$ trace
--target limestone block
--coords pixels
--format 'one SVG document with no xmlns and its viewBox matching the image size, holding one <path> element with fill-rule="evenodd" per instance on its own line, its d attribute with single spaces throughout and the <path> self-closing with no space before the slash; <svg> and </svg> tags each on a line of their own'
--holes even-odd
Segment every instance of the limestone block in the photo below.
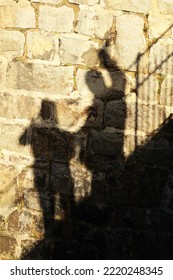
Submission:
<svg viewBox="0 0 173 280">
<path fill-rule="evenodd" d="M 14 238 L 6 236 L 0 236 L 0 259 L 4 259 L 5 260 L 9 259 L 13 259 L 15 258 L 15 254 L 17 243 L 17 242 Z"/>
<path fill-rule="evenodd" d="M 173 106 L 173 76 L 166 76 L 166 77 L 161 85 L 160 99 L 160 103 L 167 106 Z"/>
<path fill-rule="evenodd" d="M 148 75 L 139 74 L 138 77 L 139 78 L 137 82 L 137 90 L 138 98 L 149 103 L 152 102 L 153 102 L 157 103 L 158 99 L 158 96 L 159 82 L 156 77 L 152 74 Z"/>
<path fill-rule="evenodd" d="M 101 7 L 102 5 L 105 9 L 120 10 L 135 12 L 144 13 L 149 13 L 150 10 L 152 5 L 152 1 L 150 0 L 141 1 L 135 0 L 123 0 L 125 1 L 117 0 L 101 0 Z"/>
<path fill-rule="evenodd" d="M 144 22 L 142 18 L 138 16 L 134 15 L 123 15 L 118 17 L 117 18 L 117 25 L 116 23 L 117 32 L 116 49 L 117 53 L 115 57 L 115 59 L 120 67 L 124 69 L 128 69 L 135 70 L 137 66 L 137 63 L 141 63 L 141 61 L 137 62 L 137 59 L 139 54 L 144 52 L 146 48 L 146 44 L 143 32 L 144 24 Z"/>
<path fill-rule="evenodd" d="M 161 13 L 164 14 L 173 14 L 173 0 L 158 0 L 159 8 Z"/>
<path fill-rule="evenodd" d="M 115 71 L 111 70 L 110 72 L 105 69 L 99 69 L 99 71 L 93 70 L 85 70 L 79 69 L 77 72 L 77 86 L 81 96 L 93 96 L 93 98 L 107 98 L 114 97 L 115 99 L 119 99 L 123 97 L 124 95 L 129 93 L 131 88 L 131 83 L 129 79 L 127 78 L 125 74 L 120 71 Z"/>
<path fill-rule="evenodd" d="M 18 186 L 17 185 L 17 179 L 18 173 L 15 167 L 13 166 L 8 166 L 1 164 L 0 165 L 0 174 L 1 178 L 0 185 L 0 190 L 1 194 L 0 201 L 1 213 L 5 213 L 4 214 L 8 213 L 12 208 L 17 206 L 17 204 L 19 201 L 19 194 L 17 190 Z"/>
<path fill-rule="evenodd" d="M 59 4 L 64 1 L 62 0 L 31 0 L 31 2 L 41 3 L 52 4 Z"/>
<path fill-rule="evenodd" d="M 24 49 L 25 35 L 18 31 L 9 31 L 1 30 L 0 33 L 0 39 L 1 37 L 0 44 L 0 55 L 10 56 L 12 58 L 18 56 L 22 56 L 24 51 Z"/>
<path fill-rule="evenodd" d="M 171 38 L 165 39 L 167 38 L 161 38 L 155 43 L 151 46 L 149 58 L 149 69 L 150 73 L 155 73 L 168 75 L 169 74 L 173 75 L 172 74 L 173 56 L 173 51 L 172 47 L 173 41 Z"/>
<path fill-rule="evenodd" d="M 89 40 L 81 35 L 73 34 L 69 34 L 67 35 L 61 35 L 60 38 L 60 58 L 61 64 L 80 64 L 90 66 L 94 66 L 98 65 L 98 58 L 97 54 L 98 44 L 94 42 L 89 41 Z"/>
<path fill-rule="evenodd" d="M 80 9 L 78 17 L 77 25 L 75 29 L 75 31 L 79 32 L 79 33 L 87 35 L 96 38 L 103 39 L 107 37 L 107 34 L 111 28 L 113 21 L 113 16 L 109 11 L 109 13 L 100 8 L 100 5 L 97 5 L 93 7 L 85 6 L 81 6 Z"/>
<path fill-rule="evenodd" d="M 94 5 L 99 3 L 99 0 L 68 0 L 68 2 L 76 4 L 83 4 L 90 5 Z"/>
<path fill-rule="evenodd" d="M 28 63 L 28 64 L 20 62 L 13 62 L 9 64 L 7 71 L 7 82 L 6 86 L 9 88 L 21 89 L 33 91 L 48 92 L 48 93 L 57 94 L 69 95 L 72 90 L 73 84 L 73 67 L 59 67 L 47 65 L 39 64 L 34 64 Z"/>
<path fill-rule="evenodd" d="M 74 15 L 73 9 L 68 7 L 63 6 L 58 8 L 45 6 L 41 6 L 40 8 L 39 21 L 39 28 L 47 31 L 62 32 L 69 32 L 73 31 L 73 27 Z"/>
<path fill-rule="evenodd" d="M 35 14 L 34 9 L 33 7 L 26 5 L 28 6 L 22 6 L 17 4 L 13 6 L 0 6 L 0 27 L 3 28 L 9 27 L 26 28 L 35 28 L 36 26 Z"/>
<path fill-rule="evenodd" d="M 80 130 L 81 127 L 84 122 L 85 124 L 87 116 L 85 112 L 85 107 L 80 105 L 83 105 L 79 102 L 81 101 L 71 100 L 73 99 L 69 99 L 65 100 L 60 100 L 56 102 L 56 109 L 58 121 L 58 127 L 64 130 L 69 131 L 76 131 Z"/>
<path fill-rule="evenodd" d="M 15 96 L 9 93 L 0 93 L 0 116 L 3 117 L 11 119 L 18 119 L 16 118 L 23 119 L 30 119 L 35 118 L 39 111 L 39 104 L 38 100 L 29 96 L 21 96 L 19 95 Z"/>
<path fill-rule="evenodd" d="M 25 155 L 29 156 L 31 155 L 30 150 L 31 149 L 27 146 L 20 144 L 20 139 L 21 135 L 23 135 L 25 131 L 25 127 L 21 125 L 7 124 L 0 123 L 0 131 L 1 135 L 0 142 L 0 149 L 22 153 L 27 154 Z"/>
<path fill-rule="evenodd" d="M 56 35 L 52 35 L 48 33 L 44 32 L 28 32 L 27 35 L 27 55 L 29 59 L 49 60 L 56 60 L 57 62 L 58 65 L 59 63 L 59 37 Z"/>
<path fill-rule="evenodd" d="M 149 37 L 152 38 L 167 37 L 173 36 L 173 29 L 172 25 L 173 19 L 167 16 L 162 17 L 158 17 L 150 16 L 148 17 L 149 27 Z"/>
</svg>

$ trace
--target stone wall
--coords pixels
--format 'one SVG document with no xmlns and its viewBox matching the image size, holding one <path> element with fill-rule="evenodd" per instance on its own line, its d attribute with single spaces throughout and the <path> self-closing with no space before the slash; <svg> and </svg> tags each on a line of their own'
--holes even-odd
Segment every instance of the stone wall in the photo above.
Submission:
<svg viewBox="0 0 173 280">
<path fill-rule="evenodd" d="M 39 259 L 110 259 L 172 258 L 173 254 L 173 209 L 172 174 L 173 136 L 172 130 L 173 92 L 173 0 L 126 0 L 122 1 L 116 0 L 0 0 L 0 136 L 0 259 L 34 258 Z"/>
</svg>

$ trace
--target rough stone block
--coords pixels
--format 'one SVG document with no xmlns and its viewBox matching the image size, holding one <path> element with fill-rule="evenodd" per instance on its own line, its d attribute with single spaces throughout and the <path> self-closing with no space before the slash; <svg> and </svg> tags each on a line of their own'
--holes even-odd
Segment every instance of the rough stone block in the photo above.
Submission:
<svg viewBox="0 0 173 280">
<path fill-rule="evenodd" d="M 45 6 L 41 6 L 40 9 L 39 24 L 39 28 L 47 31 L 62 32 L 69 32 L 73 31 L 73 27 L 74 15 L 73 9 L 68 7 L 63 6 L 58 8 Z"/>
<path fill-rule="evenodd" d="M 0 258 L 3 259 L 14 259 L 16 250 L 17 243 L 15 239 L 11 237 L 5 236 L 0 236 Z"/>
<path fill-rule="evenodd" d="M 18 173 L 16 168 L 13 166 L 9 166 L 1 164 L 0 167 L 0 178 L 1 176 L 0 186 L 1 198 L 0 196 L 1 213 L 8 213 L 12 208 L 17 206 L 17 203 L 19 203 L 19 196 L 17 182 Z"/>
<path fill-rule="evenodd" d="M 19 141 L 21 136 L 24 132 L 25 131 L 25 127 L 21 125 L 15 125 L 15 126 L 11 124 L 3 124 L 1 121 L 0 126 L 0 131 L 1 135 L 0 142 L 0 149 L 4 149 L 10 151 L 19 152 L 23 153 L 27 155 L 30 155 L 30 150 L 28 147 L 21 145 Z"/>
<path fill-rule="evenodd" d="M 144 53 L 146 48 L 146 43 L 145 38 L 143 33 L 144 23 L 143 19 L 141 17 L 134 15 L 123 15 L 118 17 L 117 16 L 117 21 L 116 25 L 117 31 L 116 50 L 115 61 L 117 60 L 118 66 L 119 66 L 123 69 L 127 69 L 136 70 L 138 64 L 143 62 L 137 60 L 140 53 Z"/>
<path fill-rule="evenodd" d="M 27 119 L 31 119 L 35 117 L 38 114 L 39 110 L 39 104 L 38 100 L 28 96 L 15 96 L 11 94 L 7 93 L 0 93 L 0 116 L 2 117 L 14 119 L 16 118 Z"/>
<path fill-rule="evenodd" d="M 149 27 L 149 37 L 151 38 L 168 37 L 173 36 L 172 18 L 167 16 L 162 17 L 158 17 L 150 16 L 148 17 Z"/>
<path fill-rule="evenodd" d="M 150 0 L 141 1 L 135 0 L 123 0 L 125 1 L 117 0 L 101 0 L 101 7 L 102 5 L 105 9 L 120 10 L 135 12 L 144 13 L 149 13 L 151 9 L 152 5 L 152 1 Z"/>
<path fill-rule="evenodd" d="M 27 35 L 27 55 L 29 59 L 52 60 L 56 60 L 56 61 L 59 66 L 59 36 L 55 35 L 52 35 L 45 32 L 28 32 Z"/>
<path fill-rule="evenodd" d="M 28 5 L 26 6 L 22 6 L 15 3 L 14 2 L 14 6 L 1 6 L 0 9 L 0 27 L 3 28 L 9 27 L 24 28 L 35 28 L 36 26 L 35 13 L 34 8 Z"/>
<path fill-rule="evenodd" d="M 173 0 L 158 0 L 159 8 L 161 13 L 164 14 L 173 14 Z"/>
<path fill-rule="evenodd" d="M 173 76 L 166 76 L 166 77 L 161 85 L 160 99 L 160 103 L 167 106 L 173 106 Z"/>
<path fill-rule="evenodd" d="M 171 38 L 165 39 L 167 38 L 162 38 L 157 41 L 157 42 L 153 44 L 150 50 L 149 61 L 149 69 L 150 73 L 162 74 L 167 75 L 169 74 L 172 75 L 173 55 L 172 48 L 173 41 Z"/>
<path fill-rule="evenodd" d="M 99 3 L 99 0 L 68 0 L 68 2 L 76 4 L 83 4 L 90 5 L 94 5 Z"/>
<path fill-rule="evenodd" d="M 80 9 L 78 17 L 77 25 L 75 29 L 75 31 L 79 32 L 79 33 L 87 35 L 96 38 L 103 39 L 107 37 L 107 34 L 110 30 L 113 23 L 113 16 L 109 11 L 109 13 L 100 8 L 100 6 L 89 7 L 87 6 L 81 6 Z"/>
<path fill-rule="evenodd" d="M 131 84 L 130 79 L 127 78 L 125 74 L 120 71 L 116 71 L 112 70 L 109 71 L 105 69 L 99 69 L 99 71 L 95 70 L 85 70 L 79 69 L 77 72 L 77 86 L 79 91 L 82 96 L 88 96 L 90 95 L 94 97 L 92 98 L 102 98 L 107 99 L 111 98 L 118 99 L 122 98 L 124 95 L 129 93 L 131 88 Z"/>
<path fill-rule="evenodd" d="M 58 121 L 58 127 L 63 130 L 68 131 L 79 131 L 81 127 L 85 124 L 87 117 L 86 108 L 87 110 L 87 105 L 85 106 L 82 105 L 80 101 L 69 99 L 67 100 L 60 100 L 57 102 L 56 103 L 56 109 Z"/>
<path fill-rule="evenodd" d="M 6 86 L 9 88 L 21 89 L 35 91 L 46 92 L 50 93 L 57 94 L 69 95 L 72 90 L 73 84 L 73 67 L 59 67 L 47 65 L 40 64 L 36 64 L 17 62 L 13 62 L 9 64 L 7 71 L 7 82 Z"/>
<path fill-rule="evenodd" d="M 25 35 L 18 31 L 9 31 L 1 30 L 0 33 L 0 39 L 1 37 L 0 44 L 0 51 L 1 55 L 9 56 L 13 58 L 14 57 L 18 56 L 22 56 L 24 51 L 24 49 Z"/>
<path fill-rule="evenodd" d="M 62 0 L 31 0 L 31 2 L 41 3 L 52 4 L 59 4 L 64 1 Z"/>
<path fill-rule="evenodd" d="M 97 57 L 98 44 L 90 41 L 84 37 L 80 35 L 74 34 L 67 34 L 69 35 L 64 35 L 60 36 L 60 58 L 61 64 L 80 64 L 90 66 L 94 66 L 98 65 L 98 55 Z"/>
</svg>

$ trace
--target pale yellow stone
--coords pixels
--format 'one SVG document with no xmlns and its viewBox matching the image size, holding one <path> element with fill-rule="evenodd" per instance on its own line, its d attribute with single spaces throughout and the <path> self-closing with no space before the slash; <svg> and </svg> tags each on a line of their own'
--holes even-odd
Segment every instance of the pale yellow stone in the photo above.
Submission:
<svg viewBox="0 0 173 280">
<path fill-rule="evenodd" d="M 60 36 L 60 56 L 61 64 L 80 64 L 90 66 L 94 66 L 99 64 L 98 53 L 97 55 L 98 49 L 98 43 L 90 41 L 84 36 L 83 36 L 76 34 L 65 34 Z"/>
<path fill-rule="evenodd" d="M 173 0 L 158 0 L 158 2 L 159 8 L 161 13 L 166 14 L 173 14 Z"/>
<path fill-rule="evenodd" d="M 151 38 L 168 37 L 173 36 L 173 25 L 172 27 L 173 21 L 173 17 L 171 18 L 170 16 L 158 17 L 150 16 L 148 17 L 149 27 L 149 37 Z"/>
<path fill-rule="evenodd" d="M 53 40 L 52 36 L 46 33 L 42 34 L 38 32 L 28 32 L 27 37 L 27 54 L 28 58 L 33 59 L 49 60 L 53 60 L 55 52 L 55 43 Z"/>
<path fill-rule="evenodd" d="M 6 87 L 9 88 L 21 90 L 22 89 L 30 91 L 34 91 L 45 92 L 58 95 L 59 94 L 66 95 L 70 95 L 73 87 L 73 67 L 61 67 L 49 65 L 39 64 L 26 63 L 18 62 L 13 62 L 9 64 L 7 71 L 7 78 Z"/>
<path fill-rule="evenodd" d="M 136 0 L 101 0 L 101 7 L 102 5 L 105 9 L 120 10 L 135 12 L 144 13 L 149 13 L 151 9 L 152 5 L 152 0 L 146 0 L 142 1 Z"/>
<path fill-rule="evenodd" d="M 31 2 L 37 3 L 41 3 L 54 4 L 59 4 L 63 2 L 63 0 L 31 0 Z"/>
<path fill-rule="evenodd" d="M 24 49 L 25 35 L 18 31 L 10 31 L 0 30 L 0 55 L 14 57 L 18 56 L 22 56 L 24 51 Z"/>
<path fill-rule="evenodd" d="M 90 5 L 94 5 L 99 3 L 99 0 L 68 0 L 68 2 L 76 4 L 83 4 Z"/>
<path fill-rule="evenodd" d="M 134 15 L 123 15 L 118 17 L 117 18 L 116 26 L 117 30 L 117 37 L 116 42 L 115 55 L 114 53 L 115 60 L 120 68 L 125 69 L 136 70 L 136 67 L 137 69 L 139 63 L 143 65 L 143 62 L 144 56 L 141 57 L 139 62 L 138 57 L 139 55 L 144 53 L 146 49 L 146 43 L 145 38 L 143 33 L 144 23 L 143 19 L 141 17 Z"/>
<path fill-rule="evenodd" d="M 113 14 L 109 13 L 101 8 L 100 9 L 100 5 L 96 5 L 92 7 L 90 7 L 86 5 L 80 7 L 76 29 L 75 30 L 80 33 L 83 34 L 93 37 L 102 39 L 107 38 L 107 34 L 110 30 L 113 23 Z"/>
<path fill-rule="evenodd" d="M 57 32 L 72 32 L 73 30 L 74 13 L 72 8 L 66 7 L 67 6 L 57 7 L 42 6 L 40 7 L 39 20 L 39 28 L 43 30 Z"/>
<path fill-rule="evenodd" d="M 17 6 L 0 6 L 0 27 L 3 28 L 9 27 L 26 28 L 32 28 L 36 27 L 35 13 L 34 8 L 30 6 L 26 6 L 26 7 L 15 5 Z"/>
</svg>

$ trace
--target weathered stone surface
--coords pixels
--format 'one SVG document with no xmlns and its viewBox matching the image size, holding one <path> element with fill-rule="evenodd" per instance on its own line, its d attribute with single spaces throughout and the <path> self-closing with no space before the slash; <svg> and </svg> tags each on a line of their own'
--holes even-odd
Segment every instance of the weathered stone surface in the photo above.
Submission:
<svg viewBox="0 0 173 280">
<path fill-rule="evenodd" d="M 166 77 L 163 82 L 161 86 L 160 99 L 160 103 L 167 106 L 173 106 L 173 76 L 166 76 Z"/>
<path fill-rule="evenodd" d="M 80 101 L 70 99 L 68 100 L 60 100 L 57 102 L 56 103 L 56 109 L 58 121 L 58 127 L 66 131 L 79 131 L 81 127 L 86 121 L 87 117 L 87 113 L 85 112 L 87 108 L 87 104 L 86 106 L 82 106 L 82 105 L 80 102 Z"/>
<path fill-rule="evenodd" d="M 67 7 L 63 6 L 58 8 L 45 6 L 41 6 L 40 9 L 39 24 L 39 28 L 47 31 L 62 32 L 69 32 L 73 31 L 73 27 L 74 13 L 72 8 Z"/>
<path fill-rule="evenodd" d="M 11 6 L 1 6 L 0 9 L 0 27 L 3 28 L 9 27 L 26 28 L 32 28 L 36 27 L 35 15 L 34 8 L 30 6 L 22 6 L 15 4 L 17 5 Z"/>
<path fill-rule="evenodd" d="M 149 61 L 149 69 L 150 73 L 156 73 L 168 75 L 169 73 L 171 76 L 172 72 L 173 58 L 172 48 L 173 40 L 169 38 L 168 39 L 162 38 L 157 41 L 157 42 L 153 44 L 150 50 Z"/>
<path fill-rule="evenodd" d="M 0 116 L 2 117 L 14 119 L 16 118 L 27 119 L 31 119 L 35 117 L 38 114 L 39 110 L 39 104 L 38 100 L 28 96 L 15 96 L 8 93 L 0 93 Z"/>
<path fill-rule="evenodd" d="M 123 97 L 124 95 L 129 93 L 131 88 L 131 83 L 129 79 L 125 76 L 125 74 L 120 71 L 116 71 L 112 70 L 109 71 L 105 69 L 99 69 L 99 71 L 95 70 L 85 70 L 79 69 L 77 72 L 77 86 L 80 93 L 83 96 L 91 95 L 94 98 L 100 98 L 111 99 L 109 98 L 119 99 Z"/>
<path fill-rule="evenodd" d="M 158 0 L 159 8 L 161 13 L 166 14 L 173 14 L 173 0 Z"/>
<path fill-rule="evenodd" d="M 1 164 L 0 167 L 0 175 L 1 179 L 0 184 L 0 191 L 1 195 L 0 200 L 1 209 L 1 213 L 8 213 L 11 209 L 12 208 L 16 206 L 19 201 L 18 193 L 17 188 L 18 188 L 17 183 L 17 179 L 18 173 L 15 167 L 13 166 L 9 166 Z"/>
<path fill-rule="evenodd" d="M 145 75 L 139 74 L 139 79 L 137 82 L 137 92 L 138 98 L 149 103 L 152 102 L 153 102 L 157 103 L 158 101 L 159 95 L 158 97 L 159 82 L 155 76 L 151 74 L 152 75 Z"/>
<path fill-rule="evenodd" d="M 41 3 L 52 4 L 59 4 L 64 1 L 62 0 L 31 0 L 31 2 Z"/>
<path fill-rule="evenodd" d="M 29 236 L 38 236 L 41 238 L 44 232 L 43 221 L 43 220 L 42 216 L 38 215 L 38 212 L 34 212 L 36 213 L 34 214 L 24 209 L 20 210 L 16 210 L 9 215 L 8 220 L 8 228 L 9 232 L 14 233 L 12 234 L 16 233 L 21 235 L 22 234 Z"/>
<path fill-rule="evenodd" d="M 0 236 L 0 259 L 13 259 L 15 256 L 16 247 L 17 243 L 15 239 L 11 237 L 5 236 Z"/>
<path fill-rule="evenodd" d="M 58 65 L 59 63 L 59 53 L 58 55 L 59 49 L 59 37 L 55 35 L 54 36 L 48 33 L 42 32 L 43 33 L 37 32 L 28 32 L 27 37 L 27 55 L 29 59 L 51 60 L 57 59 L 56 60 Z"/>
<path fill-rule="evenodd" d="M 76 4 L 83 4 L 90 5 L 94 5 L 99 3 L 99 0 L 68 0 L 68 2 Z"/>
<path fill-rule="evenodd" d="M 99 5 L 92 7 L 85 6 L 81 6 L 78 17 L 77 26 L 76 25 L 75 31 L 79 32 L 79 33 L 87 35 L 92 37 L 97 38 L 103 39 L 107 37 L 107 34 L 110 30 L 113 23 L 113 15 L 101 9 Z"/>
<path fill-rule="evenodd" d="M 0 131 L 1 135 L 0 142 L 0 149 L 4 149 L 6 150 L 18 152 L 22 152 L 29 156 L 30 152 L 30 151 L 28 147 L 24 146 L 19 143 L 19 140 L 21 136 L 24 132 L 25 131 L 25 127 L 21 125 L 15 125 L 15 126 L 12 124 L 3 124 L 1 121 L 0 126 Z M 13 138 L 13 142 L 12 140 Z"/>
<path fill-rule="evenodd" d="M 88 39 L 80 35 L 74 34 L 67 34 L 69 35 L 64 35 L 60 36 L 60 58 L 61 64 L 80 64 L 90 66 L 94 66 L 98 65 L 98 58 L 97 56 L 98 44 L 94 42 L 89 41 Z"/>
<path fill-rule="evenodd" d="M 39 91 L 57 94 L 69 95 L 72 90 L 73 84 L 73 67 L 59 67 L 40 64 L 34 64 L 28 63 L 28 64 L 20 62 L 13 62 L 9 64 L 7 72 L 7 82 L 6 86 L 9 88 L 22 89 L 34 91 Z"/>
<path fill-rule="evenodd" d="M 146 48 L 146 44 L 143 32 L 144 24 L 144 22 L 142 18 L 135 15 L 122 15 L 124 16 L 119 16 L 117 19 L 117 25 L 116 23 L 117 32 L 116 49 L 117 53 L 115 57 L 115 60 L 117 60 L 118 65 L 124 69 L 129 69 L 134 70 L 137 68 L 137 64 L 139 63 L 137 60 L 139 54 L 144 52 Z"/>
<path fill-rule="evenodd" d="M 158 38 L 162 36 L 166 37 L 170 37 L 170 35 L 173 35 L 172 18 L 166 16 L 164 17 L 158 17 L 150 16 L 148 17 L 149 27 L 149 37 L 152 38 Z"/>
<path fill-rule="evenodd" d="M 9 31 L 1 30 L 0 33 L 0 39 L 1 37 L 0 44 L 0 52 L 2 56 L 7 55 L 11 57 L 22 56 L 24 51 L 24 49 L 25 35 L 18 31 Z"/>
<path fill-rule="evenodd" d="M 122 10 L 134 12 L 145 13 L 149 13 L 149 10 L 150 12 L 152 6 L 152 2 L 151 0 L 141 1 L 140 2 L 137 0 L 123 0 L 125 1 L 117 0 L 101 0 L 101 5 L 106 9 L 118 10 Z"/>
</svg>

